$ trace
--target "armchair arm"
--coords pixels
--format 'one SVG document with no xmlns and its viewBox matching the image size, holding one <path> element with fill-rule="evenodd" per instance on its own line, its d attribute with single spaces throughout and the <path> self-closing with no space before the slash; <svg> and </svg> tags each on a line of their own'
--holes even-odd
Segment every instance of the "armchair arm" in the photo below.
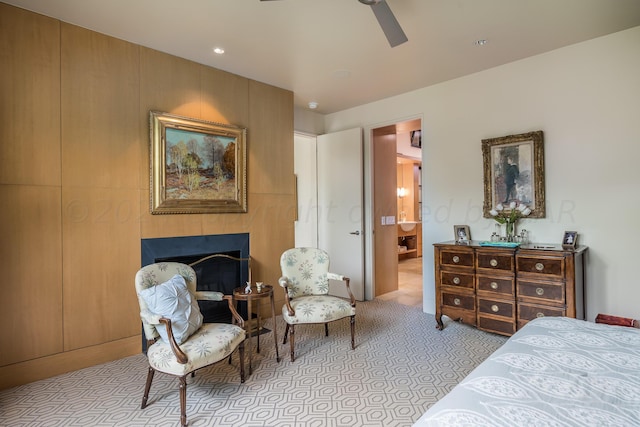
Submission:
<svg viewBox="0 0 640 427">
<path fill-rule="evenodd" d="M 233 303 L 233 299 L 232 296 L 228 295 L 221 294 L 223 300 L 227 300 L 229 308 L 231 312 L 233 319 L 240 325 L 238 326 L 244 327 L 244 320 L 237 311 Z"/>
<path fill-rule="evenodd" d="M 222 301 L 224 298 L 224 294 L 220 292 L 210 291 L 196 291 L 195 294 L 196 300 L 217 301 Z"/>
<path fill-rule="evenodd" d="M 350 303 L 352 307 L 355 307 L 356 303 L 355 297 L 354 296 L 350 288 L 350 278 L 340 275 L 333 273 L 327 273 L 327 275 L 328 279 L 333 280 L 340 281 L 344 281 L 345 285 L 350 298 Z"/>
<path fill-rule="evenodd" d="M 290 299 L 288 290 L 289 282 L 288 278 L 284 276 L 282 276 L 278 281 L 279 285 L 284 288 L 285 302 L 288 312 L 290 316 L 295 316 L 295 311 L 292 307 L 290 303 Z"/>
<path fill-rule="evenodd" d="M 185 364 L 188 362 L 188 358 L 186 354 L 181 350 L 174 337 L 172 331 L 171 320 L 167 318 L 162 317 L 159 319 L 160 323 L 164 324 L 167 330 L 168 340 L 169 340 L 169 344 L 179 364 Z"/>
<path fill-rule="evenodd" d="M 140 312 L 140 317 L 141 315 L 142 320 L 149 324 L 154 325 L 159 325 L 160 323 L 160 318 L 163 316 L 157 315 L 147 310 L 145 310 Z"/>
<path fill-rule="evenodd" d="M 167 331 L 167 335 L 169 342 L 169 344 L 178 362 L 182 364 L 186 364 L 188 362 L 188 358 L 184 352 L 180 348 L 175 339 L 173 335 L 171 324 L 171 320 L 169 319 L 153 313 L 147 310 L 140 312 L 141 318 L 146 322 L 157 327 L 161 327 L 160 324 L 163 324 Z M 152 343 L 156 341 L 151 341 Z"/>
</svg>

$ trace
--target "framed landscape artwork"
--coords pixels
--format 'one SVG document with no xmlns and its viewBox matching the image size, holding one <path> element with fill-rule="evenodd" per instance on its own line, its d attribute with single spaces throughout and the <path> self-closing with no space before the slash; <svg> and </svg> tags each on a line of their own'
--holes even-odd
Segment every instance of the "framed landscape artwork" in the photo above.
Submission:
<svg viewBox="0 0 640 427">
<path fill-rule="evenodd" d="M 544 163 L 543 131 L 536 131 L 528 133 L 482 140 L 484 180 L 484 198 L 483 213 L 485 218 L 492 218 L 490 211 L 501 203 L 508 212 L 511 203 L 524 204 L 531 209 L 530 218 L 545 218 Z"/>
<path fill-rule="evenodd" d="M 151 110 L 150 114 L 151 214 L 213 213 L 247 212 L 246 172 L 246 129 L 230 125 L 216 123 L 182 117 Z"/>
</svg>

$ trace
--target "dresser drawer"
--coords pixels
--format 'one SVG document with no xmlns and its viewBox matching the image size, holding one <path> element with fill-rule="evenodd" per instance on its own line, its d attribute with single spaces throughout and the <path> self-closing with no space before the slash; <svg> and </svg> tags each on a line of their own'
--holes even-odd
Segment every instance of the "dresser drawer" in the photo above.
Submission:
<svg viewBox="0 0 640 427">
<path fill-rule="evenodd" d="M 475 296 L 471 294 L 459 294 L 455 293 L 443 292 L 442 295 L 442 303 L 444 307 L 449 307 L 459 309 L 470 310 L 475 311 Z"/>
<path fill-rule="evenodd" d="M 516 264 L 518 275 L 531 275 L 539 277 L 556 278 L 564 278 L 565 274 L 565 259 L 562 257 L 525 256 L 520 254 L 516 256 Z"/>
<path fill-rule="evenodd" d="M 512 273 L 514 270 L 514 258 L 512 253 L 507 253 L 485 252 L 478 251 L 476 255 L 476 268 L 479 269 L 495 270 L 499 271 Z"/>
<path fill-rule="evenodd" d="M 476 284 L 477 291 L 487 292 L 493 294 L 499 294 L 502 296 L 514 296 L 515 287 L 514 286 L 514 278 L 505 278 L 486 276 L 477 276 L 477 286 Z"/>
<path fill-rule="evenodd" d="M 558 305 L 564 305 L 565 301 L 565 287 L 563 283 L 530 282 L 522 280 L 518 280 L 517 289 L 518 300 L 530 300 L 545 305 L 549 304 Z"/>
<path fill-rule="evenodd" d="M 460 287 L 474 289 L 474 276 L 473 274 L 457 272 L 445 271 L 441 271 L 441 278 L 440 283 L 443 285 Z"/>
<path fill-rule="evenodd" d="M 468 251 L 450 250 L 444 249 L 440 251 L 440 262 L 441 266 L 458 266 L 474 268 L 474 254 L 472 251 Z"/>
<path fill-rule="evenodd" d="M 483 298 L 477 298 L 478 302 L 477 303 L 479 315 L 485 314 L 493 316 L 497 316 L 504 317 L 508 319 L 512 322 L 515 317 L 515 302 L 494 300 Z"/>
<path fill-rule="evenodd" d="M 558 317 L 566 315 L 566 311 L 561 308 L 557 308 L 540 306 L 532 304 L 519 303 L 517 307 L 518 313 L 518 329 L 519 329 L 531 320 L 541 317 Z"/>
<path fill-rule="evenodd" d="M 507 320 L 503 320 L 496 318 L 490 317 L 486 317 L 480 314 L 478 315 L 477 326 L 481 329 L 487 331 L 509 336 L 515 333 L 516 329 L 515 322 L 511 319 Z"/>
</svg>

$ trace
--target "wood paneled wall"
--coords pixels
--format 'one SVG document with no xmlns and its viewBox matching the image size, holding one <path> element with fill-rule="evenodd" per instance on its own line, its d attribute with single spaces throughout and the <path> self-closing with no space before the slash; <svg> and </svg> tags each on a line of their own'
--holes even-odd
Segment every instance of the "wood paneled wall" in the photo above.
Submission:
<svg viewBox="0 0 640 427">
<path fill-rule="evenodd" d="M 140 240 L 144 238 L 249 232 L 253 277 L 277 285 L 280 253 L 294 244 L 293 119 L 293 93 L 0 3 L 0 56 L 2 72 L 0 79 L 0 195 L 4 206 L 0 213 L 2 283 L 0 287 L 0 306 L 4 321 L 0 333 L 0 389 L 135 354 L 140 352 L 140 323 L 133 279 L 140 265 Z M 149 210 L 149 110 L 157 110 L 199 119 L 247 127 L 248 214 L 150 215 Z M 280 288 L 276 287 L 278 306 L 285 300 Z"/>
</svg>

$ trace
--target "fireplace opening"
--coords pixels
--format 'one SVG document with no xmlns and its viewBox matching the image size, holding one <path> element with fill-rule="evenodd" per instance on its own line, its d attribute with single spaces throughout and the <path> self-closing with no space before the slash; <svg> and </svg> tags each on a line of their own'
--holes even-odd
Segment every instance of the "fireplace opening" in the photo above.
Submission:
<svg viewBox="0 0 640 427">
<path fill-rule="evenodd" d="M 142 266 L 164 261 L 180 262 L 190 264 L 214 254 L 220 254 L 242 259 L 242 261 L 235 261 L 223 256 L 215 256 L 193 266 L 197 276 L 197 290 L 207 291 L 216 291 L 231 295 L 234 288 L 241 287 L 250 280 L 249 263 L 250 253 L 249 246 L 249 233 L 233 233 L 232 234 L 204 235 L 152 238 L 141 240 L 141 256 Z M 227 302 L 198 302 L 204 318 L 204 322 L 211 323 L 231 323 L 231 317 Z M 246 303 L 242 302 L 235 307 L 245 320 L 247 315 Z M 143 332 L 142 337 L 142 349 L 146 352 L 146 339 Z M 223 306 L 218 313 L 218 306 Z"/>
<path fill-rule="evenodd" d="M 196 273 L 197 291 L 213 291 L 220 292 L 226 295 L 232 295 L 235 288 L 241 287 L 244 282 L 243 266 L 248 270 L 248 261 L 241 258 L 241 252 L 233 251 L 176 256 L 156 258 L 154 262 L 178 262 L 191 265 Z M 231 323 L 231 315 L 227 301 L 197 301 L 204 319 L 203 323 Z M 242 317 L 246 319 L 247 307 L 246 302 L 237 302 L 237 310 Z"/>
</svg>

